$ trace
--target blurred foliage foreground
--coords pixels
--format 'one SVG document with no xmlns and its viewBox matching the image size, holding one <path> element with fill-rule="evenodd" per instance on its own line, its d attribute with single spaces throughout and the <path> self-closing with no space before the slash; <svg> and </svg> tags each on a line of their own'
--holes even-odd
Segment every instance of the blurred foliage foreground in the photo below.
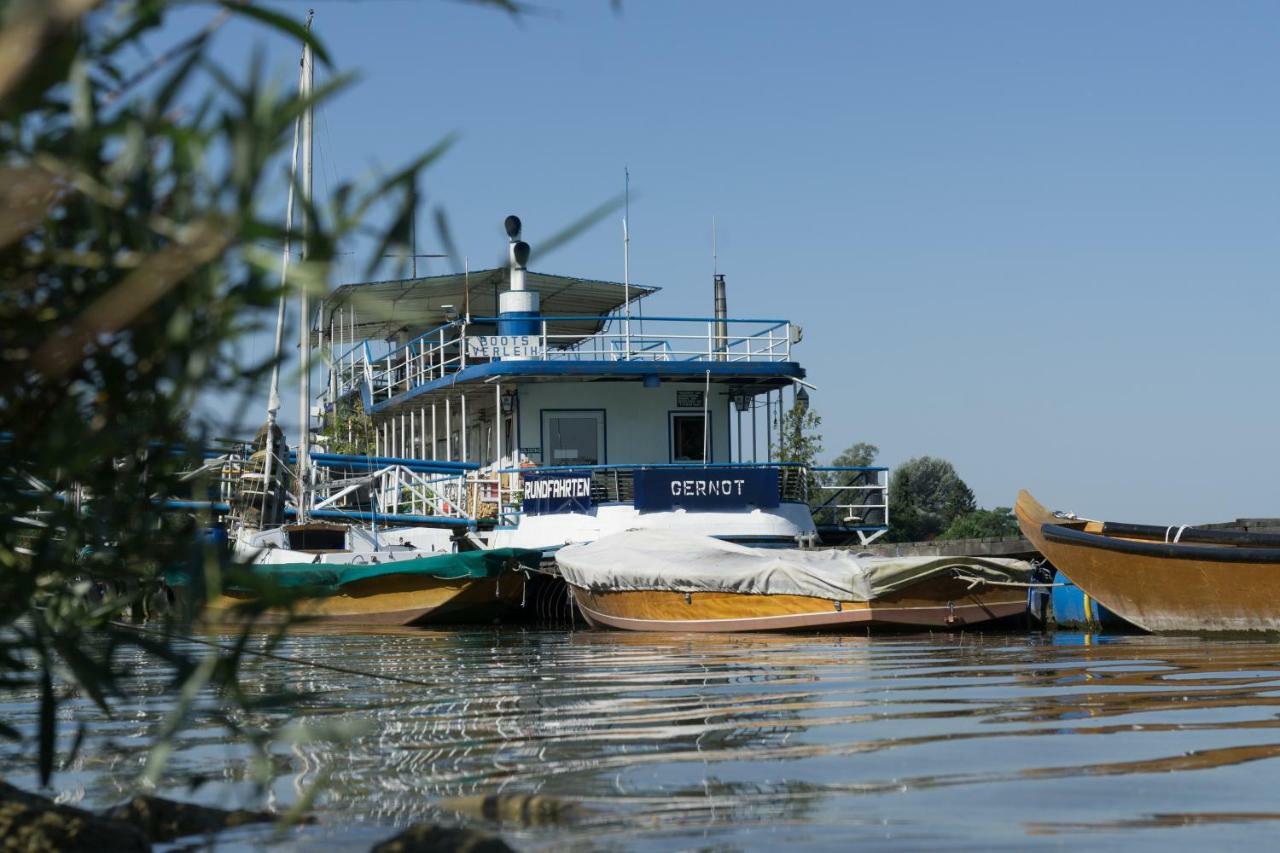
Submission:
<svg viewBox="0 0 1280 853">
<path fill-rule="evenodd" d="M 43 784 L 78 751 L 91 721 L 136 689 L 126 660 L 172 675 L 170 716 L 158 730 L 143 781 L 161 780 L 169 737 L 197 715 L 212 718 L 257 746 L 262 768 L 269 740 L 289 734 L 246 721 L 279 718 L 258 712 L 291 700 L 286 693 L 248 695 L 236 676 L 250 642 L 245 634 L 218 648 L 186 642 L 184 616 L 172 612 L 160 630 L 141 632 L 117 620 L 154 592 L 159 570 L 200 555 L 200 520 L 161 516 L 156 497 L 200 492 L 182 477 L 202 462 L 187 418 L 198 392 L 261 402 L 260 379 L 271 363 L 245 364 L 234 343 L 237 336 L 274 318 L 283 228 L 280 216 L 295 122 L 305 109 L 291 80 L 270 80 L 260 59 L 233 71 L 215 62 L 209 49 L 225 20 L 239 17 L 298 44 L 311 38 L 298 22 L 245 2 L 181 4 L 208 13 L 206 26 L 179 39 L 164 29 L 169 4 L 158 0 L 99 2 L 92 0 L 0 0 L 0 329 L 0 701 L 38 697 L 37 730 L 20 731 L 0 718 L 4 748 L 33 761 Z M 291 268 L 289 285 L 323 294 L 337 241 L 359 232 L 375 258 L 403 244 L 421 170 L 446 147 L 442 144 L 374 187 L 338 186 L 323 210 L 303 204 L 310 221 L 307 260 Z M 394 209 L 388 229 L 375 233 L 362 224 L 373 206 Z M 204 556 L 204 584 L 213 592 L 224 581 L 217 559 Z M 329 99 L 349 78 L 330 73 L 311 98 Z M 322 68 L 329 61 L 322 45 L 312 42 Z"/>
</svg>

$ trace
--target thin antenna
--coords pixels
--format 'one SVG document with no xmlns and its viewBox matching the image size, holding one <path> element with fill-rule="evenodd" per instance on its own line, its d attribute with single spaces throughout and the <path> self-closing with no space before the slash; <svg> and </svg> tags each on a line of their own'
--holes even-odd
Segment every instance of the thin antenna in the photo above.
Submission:
<svg viewBox="0 0 1280 853">
<path fill-rule="evenodd" d="M 464 256 L 464 309 L 463 314 L 466 323 L 470 323 L 469 279 L 469 256 Z"/>
<path fill-rule="evenodd" d="M 417 253 L 417 245 L 416 212 L 417 208 L 416 203 L 411 212 L 411 242 L 410 251 L 408 255 L 411 260 L 411 275 L 413 279 L 417 279 L 417 258 L 446 258 L 448 254 L 428 253 Z M 381 256 L 387 258 L 404 258 L 406 253 L 401 252 L 397 253 L 388 253 Z"/>
<path fill-rule="evenodd" d="M 624 247 L 624 325 L 625 351 L 629 358 L 631 353 L 631 333 L 630 324 L 631 312 L 629 288 L 629 168 L 624 164 L 624 217 L 623 221 Z"/>
</svg>

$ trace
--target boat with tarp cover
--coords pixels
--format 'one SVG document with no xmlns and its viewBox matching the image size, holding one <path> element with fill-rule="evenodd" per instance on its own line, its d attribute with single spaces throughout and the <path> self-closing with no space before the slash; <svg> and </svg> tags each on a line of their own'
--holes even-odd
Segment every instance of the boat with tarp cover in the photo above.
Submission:
<svg viewBox="0 0 1280 853">
<path fill-rule="evenodd" d="M 1060 571 L 1089 596 L 1126 621 L 1152 632 L 1253 631 L 1280 631 L 1280 535 L 1275 534 L 1173 525 L 1165 526 L 1098 521 L 1048 510 L 1024 489 L 1019 495 L 1014 510 L 1024 535 Z"/>
<path fill-rule="evenodd" d="M 325 562 L 318 552 L 312 562 L 248 564 L 242 579 L 211 601 L 204 612 L 208 620 L 222 622 L 235 620 L 240 613 L 254 612 L 253 602 L 280 603 L 267 614 L 279 618 L 290 612 L 316 621 L 410 626 L 430 622 L 488 622 L 518 609 L 524 600 L 527 572 L 538 568 L 542 552 L 528 549 L 505 548 L 379 560 L 375 557 L 359 562 Z"/>
<path fill-rule="evenodd" d="M 668 531 L 634 530 L 559 549 L 555 558 L 583 616 L 593 625 L 637 631 L 724 632 L 798 630 L 843 630 L 883 627 L 956 629 L 1026 615 L 1028 589 L 1033 583 L 1033 566 L 1025 561 L 1006 558 L 939 557 L 880 557 L 856 555 L 846 550 L 805 550 L 750 547 L 710 537 L 685 535 Z"/>
</svg>

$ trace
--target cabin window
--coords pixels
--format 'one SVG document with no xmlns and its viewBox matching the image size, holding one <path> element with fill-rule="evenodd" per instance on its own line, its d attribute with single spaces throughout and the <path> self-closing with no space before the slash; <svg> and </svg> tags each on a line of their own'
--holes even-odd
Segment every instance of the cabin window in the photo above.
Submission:
<svg viewBox="0 0 1280 853">
<path fill-rule="evenodd" d="M 671 462 L 676 463 L 691 462 L 702 463 L 706 460 L 704 454 L 707 448 L 706 421 L 704 414 L 672 413 L 670 417 L 671 445 Z"/>
<path fill-rule="evenodd" d="M 542 417 L 543 449 L 542 464 L 548 466 L 583 465 L 594 465 L 603 464 L 605 460 L 605 413 L 601 410 L 543 410 Z"/>
<path fill-rule="evenodd" d="M 333 551 L 345 550 L 346 544 L 346 528 L 327 526 L 301 526 L 288 529 L 288 547 L 293 550 L 310 552 Z"/>
</svg>

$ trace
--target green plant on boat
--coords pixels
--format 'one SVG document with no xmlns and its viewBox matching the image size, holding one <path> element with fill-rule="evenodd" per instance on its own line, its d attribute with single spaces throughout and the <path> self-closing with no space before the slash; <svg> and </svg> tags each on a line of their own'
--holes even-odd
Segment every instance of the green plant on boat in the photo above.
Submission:
<svg viewBox="0 0 1280 853">
<path fill-rule="evenodd" d="M 332 411 L 325 413 L 324 425 L 317 437 L 317 441 L 327 452 L 352 455 L 373 455 L 374 450 L 373 441 L 374 429 L 371 417 L 365 412 L 362 400 L 357 395 L 351 395 L 341 399 Z"/>
<path fill-rule="evenodd" d="M 817 457 L 822 452 L 823 440 L 819 430 L 823 418 L 806 404 L 794 404 L 773 418 L 775 433 L 771 449 L 773 459 L 779 462 L 790 463 L 801 466 L 798 474 L 802 479 L 800 484 L 801 493 L 811 505 L 820 499 L 823 481 L 809 469 L 816 464 Z M 784 476 L 789 476 L 791 472 L 784 472 Z"/>
</svg>

